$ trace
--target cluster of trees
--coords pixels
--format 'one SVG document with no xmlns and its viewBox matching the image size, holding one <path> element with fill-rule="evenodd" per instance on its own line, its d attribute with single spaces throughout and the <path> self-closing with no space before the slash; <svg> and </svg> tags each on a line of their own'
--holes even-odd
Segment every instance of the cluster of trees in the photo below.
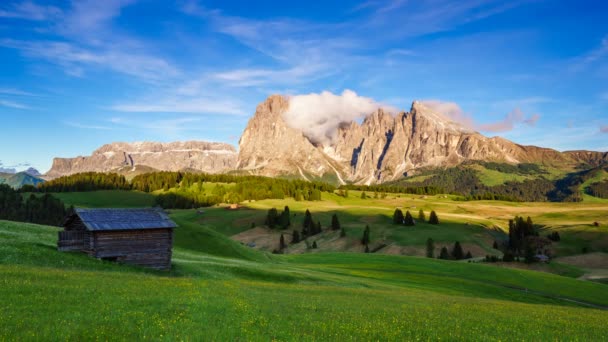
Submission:
<svg viewBox="0 0 608 342">
<path fill-rule="evenodd" d="M 415 226 L 416 222 L 410 212 L 406 210 L 405 216 L 401 209 L 397 208 L 394 212 L 393 217 L 393 224 L 411 226 Z M 433 209 L 430 214 L 429 218 L 428 223 L 433 224 L 439 224 L 439 220 L 437 214 Z M 418 213 L 418 219 L 421 223 L 426 221 L 426 216 L 423 210 L 421 208 Z"/>
<path fill-rule="evenodd" d="M 588 187 L 586 188 L 586 192 L 590 195 L 601 198 L 608 198 L 608 180 L 606 181 L 593 183 Z"/>
<path fill-rule="evenodd" d="M 268 210 L 267 217 L 265 223 L 269 228 L 273 228 L 278 227 L 281 229 L 287 229 L 291 224 L 290 210 L 288 206 L 285 206 L 283 211 L 279 214 L 278 210 L 276 208 L 272 208 Z"/>
<path fill-rule="evenodd" d="M 344 185 L 340 186 L 340 190 L 344 191 L 347 196 L 349 190 L 355 190 L 367 192 L 384 193 L 402 193 L 407 194 L 430 195 L 434 195 L 438 194 L 445 193 L 444 189 L 439 187 L 431 186 L 409 186 L 406 184 L 390 184 L 374 185 L 356 185 L 352 184 Z M 366 194 L 365 198 L 370 197 Z"/>
<path fill-rule="evenodd" d="M 38 184 L 37 188 L 27 187 L 21 189 L 22 192 L 31 192 L 35 191 L 44 192 L 78 192 L 104 190 L 130 190 L 131 186 L 124 176 L 114 173 L 105 173 L 87 172 L 61 177 L 45 182 Z"/>
<path fill-rule="evenodd" d="M 561 241 L 561 238 L 559 232 L 553 232 L 549 234 L 548 233 L 547 238 L 552 241 L 557 242 Z"/>
<path fill-rule="evenodd" d="M 25 198 L 22 194 L 18 192 L 8 185 L 0 184 L 0 219 L 15 221 L 28 222 L 56 226 L 61 226 L 67 213 L 64 204 L 58 199 L 49 194 L 46 194 L 38 196 L 31 194 Z"/>
<path fill-rule="evenodd" d="M 591 169 L 570 174 L 561 179 L 555 180 L 549 180 L 544 177 L 545 172 L 536 164 L 525 164 L 512 165 L 504 163 L 480 162 L 473 162 L 450 168 L 444 169 L 440 172 L 436 170 L 426 170 L 420 174 L 428 177 L 420 181 L 413 182 L 406 179 L 379 186 L 394 192 L 393 187 L 403 187 L 403 192 L 412 193 L 417 193 L 411 189 L 428 189 L 419 193 L 431 194 L 447 193 L 462 196 L 458 199 L 467 201 L 474 200 L 535 201 L 575 202 L 583 200 L 579 189 L 580 185 L 597 174 L 601 170 L 608 169 L 606 165 Z M 467 164 L 479 164 L 489 169 L 507 173 L 525 175 L 537 175 L 537 178 L 525 180 L 521 182 L 511 181 L 495 186 L 488 186 L 482 183 L 477 170 L 470 168 Z M 587 192 L 599 197 L 608 196 L 608 181 L 588 188 Z M 359 191 L 366 188 L 358 186 Z"/>
<path fill-rule="evenodd" d="M 463 249 L 459 241 L 456 241 L 451 251 L 450 252 L 446 246 L 442 247 L 440 251 L 439 259 L 450 260 L 456 260 L 471 259 L 472 255 L 469 251 L 465 254 Z M 433 238 L 428 238 L 426 245 L 426 256 L 430 258 L 434 258 L 435 244 Z"/>
<path fill-rule="evenodd" d="M 546 174 L 546 171 L 542 170 L 538 164 L 530 163 L 510 164 L 506 163 L 488 162 L 477 162 L 479 164 L 485 167 L 486 169 L 498 171 L 503 173 L 518 174 L 525 175 Z M 474 165 L 476 162 L 469 162 Z"/>
<path fill-rule="evenodd" d="M 323 229 L 320 221 L 315 221 L 310 211 L 307 209 L 304 215 L 301 231 L 293 230 L 291 243 L 294 244 L 306 239 L 307 238 L 321 233 Z M 285 206 L 284 210 L 280 214 L 275 207 L 268 210 L 267 216 L 265 224 L 270 228 L 274 228 L 287 229 L 291 224 L 291 220 L 289 207 Z M 340 230 L 340 236 L 342 237 L 346 236 L 345 230 L 341 226 L 337 214 L 333 214 L 331 220 L 330 228 L 335 231 Z M 282 253 L 287 246 L 284 235 L 281 233 L 279 244 L 279 249 L 276 253 Z M 311 248 L 317 248 L 317 243 L 314 241 Z"/>
<path fill-rule="evenodd" d="M 529 263 L 536 262 L 536 254 L 543 254 L 549 257 L 551 253 L 546 248 L 552 241 L 560 241 L 559 233 L 555 232 L 549 235 L 548 238 L 540 237 L 538 231 L 529 216 L 525 221 L 523 217 L 516 216 L 515 218 L 509 221 L 509 238 L 503 254 L 503 261 L 508 262 L 518 260 L 523 255 L 525 262 Z"/>
</svg>

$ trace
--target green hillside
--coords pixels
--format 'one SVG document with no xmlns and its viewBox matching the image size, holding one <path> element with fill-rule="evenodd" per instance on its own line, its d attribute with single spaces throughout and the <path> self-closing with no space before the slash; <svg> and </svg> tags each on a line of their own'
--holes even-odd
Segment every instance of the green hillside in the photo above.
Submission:
<svg viewBox="0 0 608 342">
<path fill-rule="evenodd" d="M 250 250 L 245 255 L 235 247 L 233 252 L 226 252 L 227 248 L 210 248 L 209 245 L 233 244 L 221 235 L 207 233 L 200 225 L 180 223 L 176 236 L 173 271 L 167 273 L 147 271 L 127 266 L 98 261 L 76 253 L 59 253 L 55 248 L 57 228 L 0 221 L 0 328 L 0 339 L 15 340 L 151 339 L 158 340 L 410 340 L 418 339 L 501 340 L 606 340 L 608 313 L 598 308 L 608 306 L 608 292 L 604 285 L 535 272 L 496 268 L 484 265 L 432 260 L 421 258 L 342 253 L 330 254 L 271 256 Z M 190 238 L 200 234 L 207 243 L 200 244 Z"/>
</svg>

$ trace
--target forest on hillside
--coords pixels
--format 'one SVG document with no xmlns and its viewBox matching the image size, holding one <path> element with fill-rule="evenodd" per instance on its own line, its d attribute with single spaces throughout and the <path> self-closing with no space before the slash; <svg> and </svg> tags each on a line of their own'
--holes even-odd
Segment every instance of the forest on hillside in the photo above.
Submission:
<svg viewBox="0 0 608 342">
<path fill-rule="evenodd" d="M 130 183 L 123 175 L 111 173 L 95 173 L 91 172 L 62 177 L 40 184 L 37 188 L 27 187 L 22 191 L 49 192 L 66 192 L 108 190 L 135 190 L 145 192 L 162 191 L 156 195 L 156 203 L 164 208 L 180 208 L 185 209 L 209 206 L 221 203 L 237 203 L 247 200 L 280 199 L 287 197 L 292 197 L 299 201 L 308 201 L 321 200 L 321 192 L 334 192 L 335 186 L 326 183 L 255 176 L 246 176 L 219 174 L 215 175 L 200 173 L 170 172 L 156 172 L 139 175 L 133 178 Z M 213 183 L 211 188 L 205 187 L 205 183 Z"/>
</svg>

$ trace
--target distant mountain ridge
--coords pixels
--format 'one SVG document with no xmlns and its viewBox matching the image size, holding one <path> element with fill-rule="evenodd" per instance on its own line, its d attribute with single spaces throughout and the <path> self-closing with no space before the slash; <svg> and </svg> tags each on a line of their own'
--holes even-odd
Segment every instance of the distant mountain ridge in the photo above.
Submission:
<svg viewBox="0 0 608 342">
<path fill-rule="evenodd" d="M 234 172 L 275 177 L 286 176 L 312 180 L 322 179 L 333 183 L 376 184 L 392 181 L 418 173 L 422 169 L 455 166 L 467 161 L 501 162 L 514 164 L 523 163 L 536 163 L 563 169 L 583 164 L 592 167 L 608 162 L 608 152 L 580 151 L 561 152 L 547 148 L 520 145 L 500 137 L 486 137 L 455 122 L 421 102 L 414 101 L 409 111 L 391 114 L 380 108 L 366 117 L 361 124 L 354 122 L 342 122 L 333 139 L 326 144 L 311 141 L 302 131 L 289 126 L 283 116 L 289 107 L 289 98 L 281 95 L 272 95 L 259 105 L 239 139 L 239 152 L 230 144 L 196 141 L 165 143 L 144 142 L 134 143 L 114 143 L 105 145 L 93 152 L 91 156 L 71 158 L 54 158 L 52 168 L 43 176 L 48 179 L 81 172 L 117 172 L 128 175 L 130 170 L 141 173 L 145 170 L 174 171 L 195 171 L 214 173 Z"/>
<path fill-rule="evenodd" d="M 43 177 L 50 179 L 72 174 L 86 172 L 114 172 L 120 170 L 124 173 L 130 169 L 136 172 L 138 168 L 147 167 L 155 170 L 168 171 L 179 171 L 187 169 L 210 173 L 219 173 L 228 171 L 233 169 L 236 162 L 237 154 L 235 148 L 229 144 L 203 141 L 187 141 L 183 142 L 160 143 L 156 142 L 140 142 L 130 143 L 120 142 L 107 144 L 94 151 L 91 156 L 81 156 L 74 158 L 54 158 L 51 169 Z"/>
<path fill-rule="evenodd" d="M 25 185 L 30 185 L 35 186 L 45 181 L 40 178 L 27 173 L 28 172 L 19 172 L 14 174 L 8 173 L 0 173 L 0 184 L 5 184 L 10 186 L 16 189 L 18 189 Z"/>
</svg>

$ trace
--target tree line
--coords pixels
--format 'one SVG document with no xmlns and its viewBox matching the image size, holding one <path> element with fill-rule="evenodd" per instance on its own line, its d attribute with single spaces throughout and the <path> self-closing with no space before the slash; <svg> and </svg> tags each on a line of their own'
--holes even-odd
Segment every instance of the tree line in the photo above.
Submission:
<svg viewBox="0 0 608 342">
<path fill-rule="evenodd" d="M 286 197 L 292 197 L 297 201 L 314 201 L 322 199 L 322 192 L 333 192 L 336 188 L 330 184 L 316 181 L 292 180 L 257 176 L 195 173 L 179 172 L 153 172 L 135 176 L 129 183 L 124 176 L 113 173 L 102 173 L 88 172 L 61 177 L 41 184 L 36 188 L 31 187 L 21 190 L 31 192 L 64 192 L 110 190 L 136 190 L 144 192 L 164 191 L 156 196 L 156 203 L 165 208 L 178 208 L 185 209 L 209 206 L 221 203 L 238 203 L 245 200 L 282 199 Z M 205 189 L 204 183 L 218 183 L 211 189 Z"/>
<path fill-rule="evenodd" d="M 13 221 L 28 222 L 46 225 L 61 226 L 66 215 L 66 209 L 62 201 L 48 194 L 37 196 L 33 194 L 25 196 L 7 185 L 0 184 L 0 219 Z"/>
</svg>

